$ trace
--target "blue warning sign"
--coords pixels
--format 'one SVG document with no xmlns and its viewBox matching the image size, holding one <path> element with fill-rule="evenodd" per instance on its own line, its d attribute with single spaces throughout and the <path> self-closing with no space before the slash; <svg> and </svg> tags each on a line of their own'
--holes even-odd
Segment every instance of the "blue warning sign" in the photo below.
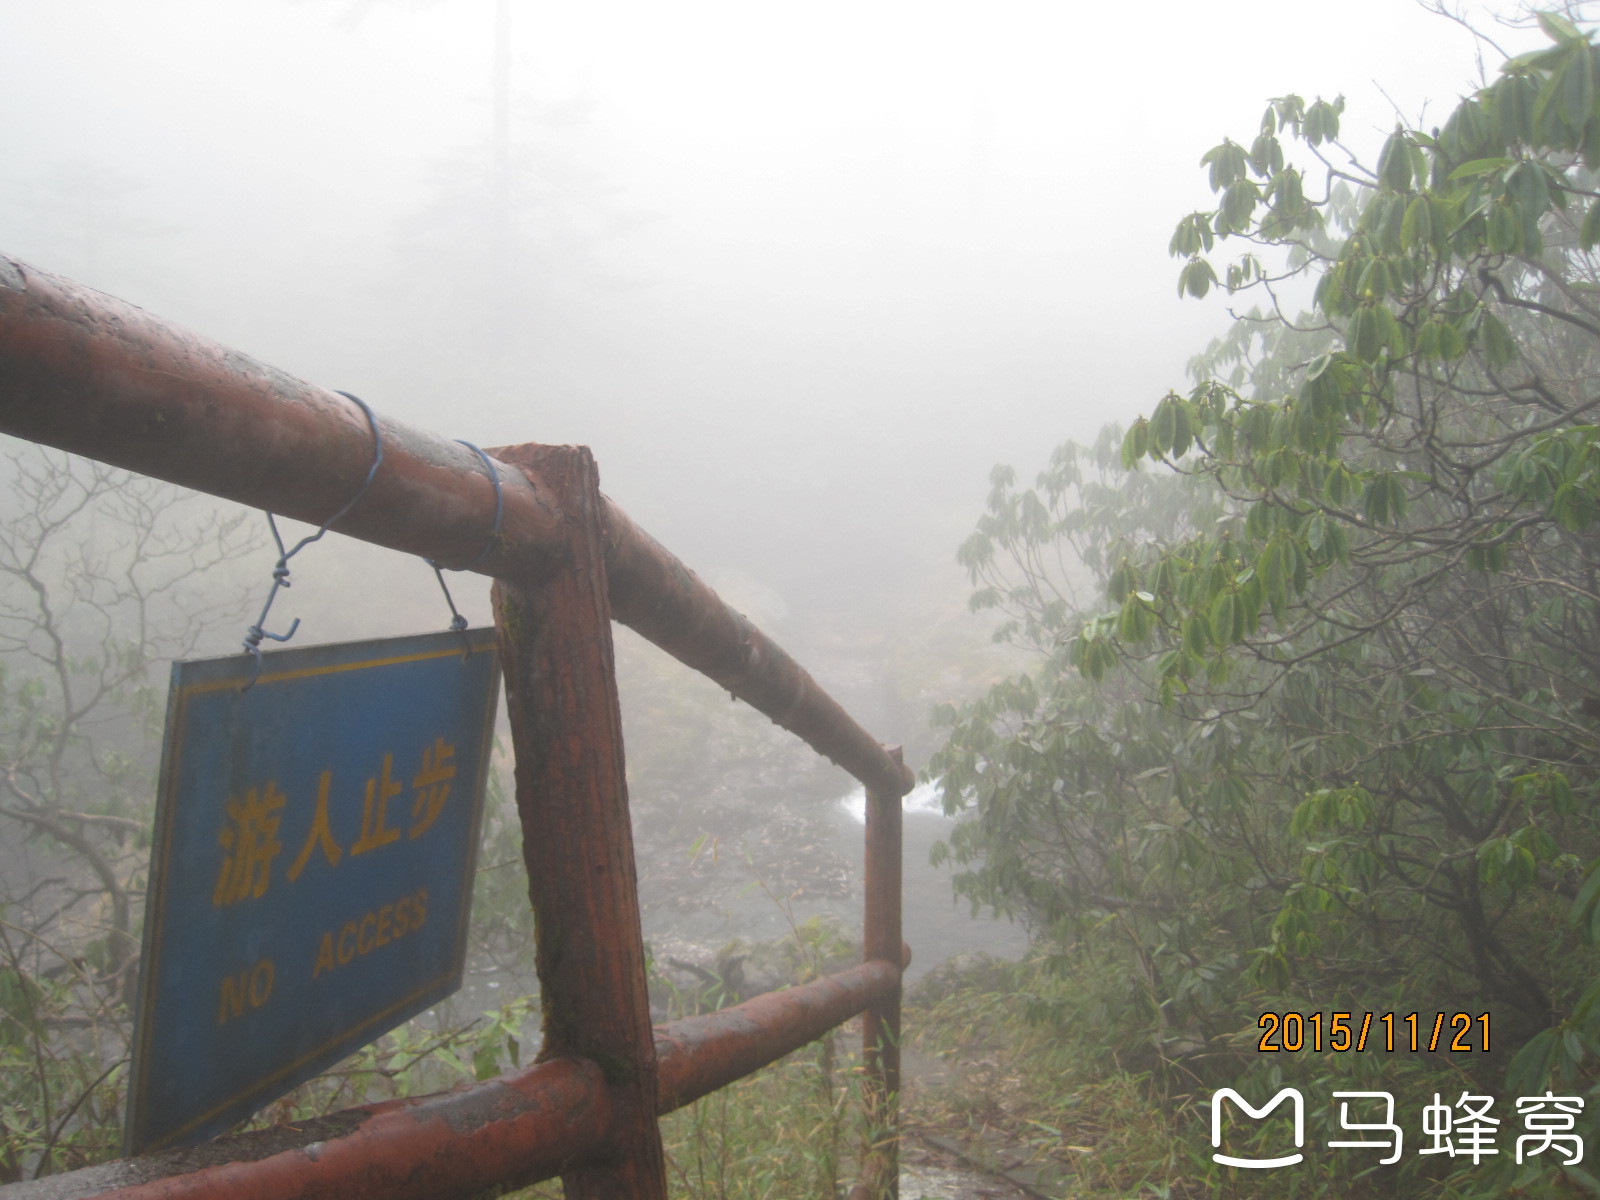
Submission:
<svg viewBox="0 0 1600 1200">
<path fill-rule="evenodd" d="M 483 796 L 487 779 L 499 675 L 493 629 L 270 652 L 251 687 L 251 655 L 174 664 L 153 844 L 125 1142 L 128 1154 L 187 1144 L 215 1135 L 457 989 L 462 976 Z"/>
</svg>

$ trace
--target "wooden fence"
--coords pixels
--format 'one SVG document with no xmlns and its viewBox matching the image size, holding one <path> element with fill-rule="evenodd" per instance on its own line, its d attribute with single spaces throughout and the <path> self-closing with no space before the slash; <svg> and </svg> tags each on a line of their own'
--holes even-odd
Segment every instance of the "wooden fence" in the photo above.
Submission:
<svg viewBox="0 0 1600 1200">
<path fill-rule="evenodd" d="M 545 1042 L 538 1063 L 519 1073 L 440 1094 L 360 1107 L 298 1127 L 235 1136 L 0 1189 L 26 1200 L 112 1195 L 143 1200 L 454 1197 L 561 1176 L 568 1197 L 664 1200 L 666 1189 L 658 1116 L 723 1087 L 863 1013 L 868 1140 L 852 1200 L 897 1196 L 900 982 L 910 951 L 902 944 L 900 799 L 914 782 L 897 749 L 879 745 L 785 653 L 598 491 L 595 463 L 585 446 L 524 445 L 489 451 L 500 494 L 472 449 L 378 415 L 384 463 L 338 532 L 449 564 L 472 558 L 502 505 L 498 538 L 470 569 L 495 578 L 495 614 L 516 762 L 516 791 L 535 918 Z M 847 971 L 713 1013 L 650 1027 L 610 622 L 619 620 L 799 736 L 867 787 L 864 963 Z M 0 255 L 0 431 L 320 526 L 358 490 L 372 463 L 372 428 L 353 403 L 72 282 Z"/>
</svg>

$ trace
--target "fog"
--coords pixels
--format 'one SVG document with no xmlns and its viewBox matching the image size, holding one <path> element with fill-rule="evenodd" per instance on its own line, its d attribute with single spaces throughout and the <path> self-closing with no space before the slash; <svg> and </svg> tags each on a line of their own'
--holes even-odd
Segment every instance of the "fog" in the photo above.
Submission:
<svg viewBox="0 0 1600 1200">
<path fill-rule="evenodd" d="M 1168 239 L 1178 218 L 1211 200 L 1199 156 L 1226 136 L 1249 140 L 1269 96 L 1346 94 L 1345 141 L 1369 156 L 1396 118 L 1443 110 L 1476 76 L 1472 35 L 1407 0 L 1354 0 L 1320 21 L 1280 0 L 1148 4 L 1126 19 L 1041 0 L 991 4 L 815 3 L 800 9 L 735 2 L 536 4 L 523 0 L 264 0 L 249 5 L 202 0 L 59 0 L 0 5 L 0 251 L 85 282 L 403 420 L 485 446 L 530 441 L 590 444 L 613 499 L 783 644 L 869 728 L 922 766 L 937 742 L 928 706 L 973 697 L 998 671 L 953 552 L 980 513 L 992 464 L 1014 462 L 1027 478 L 1056 444 L 1149 409 L 1228 319 L 1225 300 L 1179 301 Z M 671 816 L 741 796 L 843 797 L 852 781 L 785 754 L 761 721 L 624 636 L 619 643 L 634 799 Z M 274 605 L 272 629 L 303 617 L 297 644 L 442 629 L 449 614 L 426 565 L 333 536 L 294 560 L 294 588 Z M 660 837 L 669 879 L 703 826 L 675 816 Z M 208 634 L 199 654 L 233 654 L 257 599 Z M 484 580 L 451 576 L 456 602 L 477 622 L 489 617 Z M 264 599 L 274 555 L 263 541 L 243 585 Z M 721 778 L 716 747 L 778 767 Z M 732 810 L 724 803 L 703 830 L 722 837 Z M 690 708 L 705 728 L 682 745 Z"/>
<path fill-rule="evenodd" d="M 99 287 L 326 386 L 356 391 L 381 411 L 481 444 L 574 440 L 594 447 L 606 491 L 703 574 L 736 569 L 801 608 L 830 597 L 860 602 L 952 572 L 951 551 L 978 511 L 993 462 L 1037 466 L 1053 444 L 1150 407 L 1226 318 L 1223 302 L 1179 302 L 1166 244 L 1176 218 L 1209 199 L 1198 156 L 1224 136 L 1251 137 L 1268 96 L 1346 92 L 1348 141 L 1358 150 L 1432 96 L 1440 107 L 1472 84 L 1472 37 L 1407 0 L 1360 0 L 1319 21 L 1280 0 L 1146 4 L 1126 18 L 1059 3 L 678 3 L 506 4 L 506 124 L 496 138 L 496 2 L 62 0 L 0 9 L 4 251 Z"/>
<path fill-rule="evenodd" d="M 979 514 L 993 463 L 1038 468 L 1054 445 L 1149 409 L 1228 319 L 1225 300 L 1179 301 L 1167 243 L 1177 218 L 1211 200 L 1198 158 L 1225 136 L 1252 138 L 1269 96 L 1347 94 L 1346 142 L 1370 153 L 1401 111 L 1412 119 L 1473 85 L 1475 48 L 1468 31 L 1405 0 L 1359 0 L 1320 20 L 1279 0 L 1149 4 L 1125 19 L 1062 4 L 815 3 L 800 9 L 735 2 L 535 4 L 522 0 L 266 0 L 248 5 L 207 0 L 61 0 L 0 6 L 0 250 L 94 286 L 401 419 L 485 446 L 527 441 L 588 443 L 612 498 L 782 643 L 868 727 L 921 766 L 937 743 L 928 706 L 974 696 L 998 669 L 953 553 Z M 852 781 L 769 738 L 765 723 L 624 636 L 619 643 L 633 795 L 669 823 L 654 833 L 670 880 L 700 832 L 738 837 L 738 805 L 845 796 Z M 294 588 L 274 605 L 272 629 L 303 617 L 297 644 L 442 629 L 449 614 L 425 565 L 334 536 L 294 560 Z M 232 654 L 259 599 L 213 629 L 199 654 Z M 484 580 L 451 576 L 456 603 L 478 622 L 489 617 Z M 244 585 L 264 599 L 274 555 L 263 542 Z M 688 710 L 705 727 L 683 746 Z"/>
<path fill-rule="evenodd" d="M 784 646 L 869 729 L 923 768 L 939 741 L 929 707 L 974 698 L 1012 664 L 970 614 L 955 550 L 981 512 L 992 465 L 1011 462 L 1026 481 L 1055 445 L 1149 410 L 1230 320 L 1226 297 L 1180 301 L 1167 240 L 1180 217 L 1213 204 L 1199 158 L 1225 137 L 1249 143 L 1271 96 L 1346 96 L 1343 143 L 1370 162 L 1398 116 L 1426 128 L 1477 83 L 1476 43 L 1467 28 L 1406 0 L 1353 0 L 1317 9 L 1280 0 L 1154 0 L 1122 16 L 1056 0 L 820 0 L 801 7 L 718 0 L 536 4 L 528 0 L 0 0 L 0 251 L 100 289 L 401 420 L 480 445 L 573 442 L 593 447 L 606 492 Z M 645 929 L 659 960 L 703 978 L 734 936 L 779 937 L 813 913 L 859 928 L 860 797 L 850 779 L 715 687 L 623 633 L 618 655 Z M 303 621 L 296 645 L 444 628 L 450 616 L 427 565 L 335 536 L 306 549 L 267 626 Z M 906 932 L 921 972 L 959 949 L 1022 952 L 1024 930 L 971 922 L 928 852 L 951 829 L 925 776 L 907 816 Z M 268 592 L 275 555 L 255 514 L 256 549 L 214 572 L 245 596 L 196 643 L 145 637 L 152 656 L 232 654 Z M 526 968 L 527 937 L 513 935 L 507 963 L 476 959 L 462 1012 L 471 1017 Z M 0 856 L 0 876 L 31 882 L 59 871 L 52 849 L 18 841 Z M 486 865 L 515 867 L 516 826 L 504 805 L 491 813 Z M 140 740 L 111 688 L 97 752 Z M 486 581 L 451 575 L 455 602 L 476 621 L 489 618 Z M 0 614 L 20 625 L 0 672 L 46 638 L 44 620 Z M 1472 6 L 1465 14 L 1513 53 L 1536 40 Z M 514 870 L 495 879 L 525 922 L 523 886 Z M 28 529 L 25 498 L 5 518 L 8 533 Z M 92 631 L 86 665 L 115 640 Z M 0 457 L 0 486 L 19 471 Z"/>
</svg>

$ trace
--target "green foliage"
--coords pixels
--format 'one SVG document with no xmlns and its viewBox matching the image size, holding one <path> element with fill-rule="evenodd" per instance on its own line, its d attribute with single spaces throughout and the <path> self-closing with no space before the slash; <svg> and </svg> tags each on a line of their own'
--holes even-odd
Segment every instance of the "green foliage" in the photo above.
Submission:
<svg viewBox="0 0 1600 1200">
<path fill-rule="evenodd" d="M 860 1140 L 860 1065 L 856 1054 L 843 1054 L 833 1036 L 791 1054 L 772 1065 L 661 1119 L 669 1196 L 689 1200 L 771 1200 L 778 1198 L 836 1196 L 842 1182 L 855 1176 L 855 1154 Z M 512 1194 L 522 1200 L 557 1200 L 563 1193 L 559 1182 L 552 1181 Z"/>
<path fill-rule="evenodd" d="M 6 518 L 0 525 L 0 830 L 12 842 L 8 870 L 0 880 L 0 1183 L 47 1174 L 107 1158 L 117 1150 L 130 995 L 154 784 L 154 741 L 161 701 L 153 667 L 158 659 L 191 653 L 201 632 L 229 607 L 201 577 L 252 545 L 241 516 L 186 497 L 166 485 L 30 446 L 0 456 Z"/>
<path fill-rule="evenodd" d="M 1038 666 L 945 719 L 951 736 L 935 762 L 950 806 L 976 808 L 947 851 L 966 865 L 957 887 L 976 901 L 1026 915 L 1058 956 L 1085 945 L 1117 961 L 1143 1002 L 1114 1031 L 1113 1044 L 1222 1043 L 1265 1007 L 1491 1011 L 1513 1077 L 1481 1079 L 1485 1089 L 1589 1086 L 1597 1057 L 1600 798 L 1600 488 L 1592 380 L 1600 370 L 1597 168 L 1600 164 L 1600 53 L 1589 31 L 1547 14 L 1549 47 L 1513 60 L 1434 129 L 1395 128 L 1371 165 L 1332 165 L 1320 148 L 1338 136 L 1339 102 L 1273 99 L 1249 148 L 1228 140 L 1204 156 L 1217 207 L 1184 217 L 1171 244 L 1183 293 L 1256 291 L 1266 302 L 1195 362 L 1196 386 L 1169 394 L 1122 436 L 1118 479 L 1104 453 L 1093 493 L 1054 472 L 1085 452 L 1065 447 L 1029 492 L 1003 474 L 963 558 L 978 588 L 974 603 L 1012 613 L 1001 633 L 1036 650 Z M 1277 307 L 1291 277 L 1311 284 L 1312 311 L 1289 315 Z M 1057 604 L 1063 578 L 1099 591 L 1097 604 Z M 1526 1186 L 1501 1163 L 1482 1186 Z"/>
<path fill-rule="evenodd" d="M 836 1196 L 843 1181 L 859 1177 L 860 1151 L 867 1133 L 860 1057 L 839 1030 L 661 1119 L 669 1195 L 700 1200 L 752 1200 L 796 1196 Z M 758 945 L 736 942 L 728 948 L 737 958 L 757 957 L 782 968 L 796 983 L 813 977 L 821 970 L 841 970 L 840 957 L 858 963 L 861 949 L 834 921 L 815 918 L 796 923 L 790 918 L 791 936 Z M 652 972 L 652 991 L 664 990 L 674 1019 L 739 1001 L 722 980 L 697 993 L 681 989 Z M 559 1182 L 549 1181 L 513 1194 L 525 1200 L 555 1200 L 563 1194 Z"/>
<path fill-rule="evenodd" d="M 859 1064 L 848 1058 L 842 1062 L 833 1036 L 793 1054 L 756 1075 L 724 1088 L 662 1120 L 662 1136 L 667 1158 L 670 1195 L 709 1200 L 736 1200 L 796 1196 L 834 1196 L 849 1172 L 847 1163 L 860 1137 Z"/>
<path fill-rule="evenodd" d="M 101 1046 L 126 1041 L 126 1013 L 118 997 L 95 967 L 66 953 L 33 930 L 12 923 L 10 910 L 0 905 L 0 1184 L 84 1166 L 113 1155 L 118 1148 L 125 1058 L 102 1059 Z"/>
<path fill-rule="evenodd" d="M 1207 1045 L 1129 1040 L 1119 1018 L 1128 1006 L 1123 960 L 1086 940 L 1067 951 L 1001 967 L 999 980 L 984 971 L 926 1000 L 913 989 L 906 1019 L 919 1048 L 951 1059 L 955 1079 L 914 1103 L 914 1120 L 948 1131 L 1001 1134 L 1004 1167 L 1024 1160 L 1045 1194 L 1111 1200 L 1134 1196 L 1214 1196 L 1290 1198 L 1417 1195 L 1427 1192 L 1426 1160 L 1374 1173 L 1369 1159 L 1324 1147 L 1340 1137 L 1332 1108 L 1316 1101 L 1336 1090 L 1389 1090 L 1401 1113 L 1418 1111 L 1441 1083 L 1421 1059 L 1376 1053 L 1359 1055 L 1262 1054 L 1255 1021 Z M 1208 1134 L 1210 1089 L 1226 1083 L 1259 1105 L 1285 1086 L 1296 1086 L 1307 1099 L 1306 1162 L 1292 1169 L 1259 1172 L 1227 1169 L 1212 1161 Z M 1282 1152 L 1282 1128 L 1230 1128 L 1227 1143 L 1239 1153 L 1265 1158 Z"/>
<path fill-rule="evenodd" d="M 537 999 L 519 996 L 469 1022 L 433 1024 L 418 1018 L 407 1022 L 373 1041 L 322 1075 L 288 1093 L 257 1115 L 247 1127 L 261 1128 L 319 1116 L 345 1108 L 431 1093 L 473 1081 L 483 1081 L 525 1066 L 532 1056 L 524 1053 L 529 1027 L 536 1022 Z"/>
</svg>

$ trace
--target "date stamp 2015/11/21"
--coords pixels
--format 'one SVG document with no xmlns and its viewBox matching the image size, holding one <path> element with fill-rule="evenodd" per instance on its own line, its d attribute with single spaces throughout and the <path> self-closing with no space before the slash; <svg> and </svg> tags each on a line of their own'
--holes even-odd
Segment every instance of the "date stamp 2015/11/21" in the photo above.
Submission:
<svg viewBox="0 0 1600 1200">
<path fill-rule="evenodd" d="M 1257 1025 L 1263 1032 L 1256 1049 L 1268 1053 L 1309 1051 L 1358 1052 L 1370 1049 L 1388 1052 L 1488 1052 L 1490 1048 L 1490 1014 L 1462 1012 L 1425 1014 L 1385 1012 L 1381 1013 L 1270 1011 L 1261 1015 Z"/>
</svg>

